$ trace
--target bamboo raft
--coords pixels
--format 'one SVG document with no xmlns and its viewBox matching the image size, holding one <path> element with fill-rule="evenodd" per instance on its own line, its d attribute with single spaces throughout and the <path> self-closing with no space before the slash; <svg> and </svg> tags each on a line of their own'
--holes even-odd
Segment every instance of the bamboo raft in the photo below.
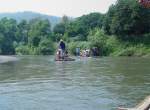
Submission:
<svg viewBox="0 0 150 110">
<path fill-rule="evenodd" d="M 119 106 L 118 110 L 150 110 L 150 96 L 147 97 L 140 103 L 135 107 L 133 108 L 120 108 Z"/>
<path fill-rule="evenodd" d="M 55 61 L 75 61 L 75 59 L 67 57 L 63 58 L 65 59 L 59 59 L 55 58 Z"/>
</svg>

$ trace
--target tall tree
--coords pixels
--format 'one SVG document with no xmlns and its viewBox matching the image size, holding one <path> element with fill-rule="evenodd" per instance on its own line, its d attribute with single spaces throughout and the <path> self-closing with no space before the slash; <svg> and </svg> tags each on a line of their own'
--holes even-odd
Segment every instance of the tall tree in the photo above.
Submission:
<svg viewBox="0 0 150 110">
<path fill-rule="evenodd" d="M 28 42 L 28 37 L 29 25 L 26 20 L 22 20 L 18 25 L 17 24 L 18 30 L 16 34 L 18 34 L 16 36 L 17 42 L 19 42 L 20 44 L 20 42 L 24 44 L 27 44 Z"/>
<path fill-rule="evenodd" d="M 15 50 L 13 46 L 13 42 L 17 39 L 15 37 L 17 29 L 17 24 L 16 20 L 12 19 L 3 18 L 2 20 L 1 18 L 0 25 L 1 40 L 1 53 L 4 54 L 14 54 L 15 52 Z"/>
<path fill-rule="evenodd" d="M 30 27 L 29 32 L 28 41 L 30 45 L 31 46 L 35 46 L 36 48 L 39 44 L 41 40 L 42 39 L 46 37 L 46 38 L 51 36 L 51 26 L 48 20 L 34 19 L 34 21 L 32 22 L 30 22 Z"/>
<path fill-rule="evenodd" d="M 96 28 L 94 27 L 102 28 L 103 21 L 104 15 L 99 13 L 89 13 L 91 14 L 81 16 L 81 17 L 76 18 L 76 20 L 71 23 L 70 24 L 68 27 L 67 31 L 70 38 L 71 37 L 76 37 L 80 38 L 77 40 L 87 40 L 87 36 L 90 30 Z"/>
<path fill-rule="evenodd" d="M 115 34 L 120 37 L 120 38 L 125 40 L 136 39 L 136 38 L 141 36 L 142 35 L 150 32 L 150 10 L 141 6 L 136 0 L 118 0 L 116 4 L 109 10 L 106 16 L 106 20 L 109 20 L 104 22 L 108 22 L 106 28 L 105 26 L 105 31 L 109 33 L 110 32 L 111 34 Z"/>
</svg>

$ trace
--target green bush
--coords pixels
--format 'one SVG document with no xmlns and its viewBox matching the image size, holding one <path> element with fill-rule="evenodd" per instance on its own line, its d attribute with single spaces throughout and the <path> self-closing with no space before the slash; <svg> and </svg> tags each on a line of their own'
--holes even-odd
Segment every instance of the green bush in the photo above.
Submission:
<svg viewBox="0 0 150 110">
<path fill-rule="evenodd" d="M 94 47 L 103 48 L 104 46 L 105 44 L 106 46 L 106 41 L 108 37 L 109 36 L 105 35 L 103 31 L 96 28 L 96 29 L 91 31 L 88 36 L 88 41 L 90 42 L 91 48 L 93 46 Z"/>
<path fill-rule="evenodd" d="M 45 39 L 41 41 L 38 47 L 29 46 L 20 44 L 21 45 L 19 45 L 15 48 L 16 54 L 21 55 L 42 55 L 40 54 L 45 55 L 49 55 L 54 53 L 55 48 L 54 44 L 51 40 L 47 39 Z"/>
<path fill-rule="evenodd" d="M 48 55 L 53 54 L 55 49 L 54 44 L 50 39 L 45 39 L 41 41 L 39 45 L 39 53 L 43 55 Z"/>
<path fill-rule="evenodd" d="M 28 55 L 30 52 L 30 50 L 28 46 L 22 45 L 15 48 L 15 50 L 17 55 Z"/>
<path fill-rule="evenodd" d="M 107 35 L 101 30 L 97 28 L 93 30 L 89 33 L 88 38 L 89 43 L 90 41 L 90 46 L 91 48 L 96 47 L 97 47 L 100 55 L 103 56 L 110 55 L 108 54 L 112 52 L 111 51 L 109 51 L 113 49 L 109 48 L 109 46 L 107 42 L 110 42 L 111 40 L 112 39 L 108 40 L 109 38 L 109 36 Z"/>
<path fill-rule="evenodd" d="M 106 42 L 106 47 L 105 45 L 106 51 L 105 49 L 106 53 L 105 51 L 106 55 L 110 55 L 116 51 L 120 48 L 120 43 L 118 39 L 117 40 L 116 36 L 109 36 L 109 37 Z"/>
<path fill-rule="evenodd" d="M 81 49 L 79 50 L 88 49 L 90 48 L 90 46 L 89 42 L 85 41 L 78 41 L 76 42 L 71 42 L 68 44 L 68 48 L 71 54 L 75 54 L 76 50 L 77 47 Z"/>
<path fill-rule="evenodd" d="M 131 45 L 127 47 L 123 48 L 117 48 L 119 49 L 112 54 L 115 56 L 143 56 L 150 53 L 150 48 L 145 46 L 144 44 L 139 44 L 137 45 Z"/>
<path fill-rule="evenodd" d="M 135 54 L 136 50 L 136 48 L 134 47 L 129 47 L 125 49 L 123 49 L 119 52 L 117 56 L 133 56 Z"/>
</svg>

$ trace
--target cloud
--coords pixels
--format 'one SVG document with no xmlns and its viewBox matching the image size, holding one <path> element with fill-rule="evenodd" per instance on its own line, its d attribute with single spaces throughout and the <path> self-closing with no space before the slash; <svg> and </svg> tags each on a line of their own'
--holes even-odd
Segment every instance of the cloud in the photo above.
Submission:
<svg viewBox="0 0 150 110">
<path fill-rule="evenodd" d="M 63 14 L 70 16 L 80 16 L 84 14 L 86 14 L 92 12 L 98 12 L 105 13 L 108 9 L 108 8 L 113 2 L 114 4 L 116 0 L 1 0 L 0 3 L 0 12 L 10 12 L 27 11 L 33 11 L 47 14 L 51 15 L 55 15 L 60 16 L 65 15 Z"/>
</svg>

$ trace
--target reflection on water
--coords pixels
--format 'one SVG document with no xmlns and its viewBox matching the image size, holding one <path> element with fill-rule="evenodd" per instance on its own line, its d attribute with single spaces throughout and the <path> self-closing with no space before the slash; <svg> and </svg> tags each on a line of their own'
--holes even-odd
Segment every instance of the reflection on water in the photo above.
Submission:
<svg viewBox="0 0 150 110">
<path fill-rule="evenodd" d="M 150 87 L 150 67 L 150 58 L 90 58 L 78 59 L 73 62 L 54 62 L 53 57 L 51 56 L 24 56 L 19 58 L 21 59 L 16 62 L 11 62 L 0 64 L 0 110 L 63 110 L 115 110 L 118 106 L 122 105 L 130 107 L 133 106 L 146 96 L 149 95 Z"/>
</svg>

